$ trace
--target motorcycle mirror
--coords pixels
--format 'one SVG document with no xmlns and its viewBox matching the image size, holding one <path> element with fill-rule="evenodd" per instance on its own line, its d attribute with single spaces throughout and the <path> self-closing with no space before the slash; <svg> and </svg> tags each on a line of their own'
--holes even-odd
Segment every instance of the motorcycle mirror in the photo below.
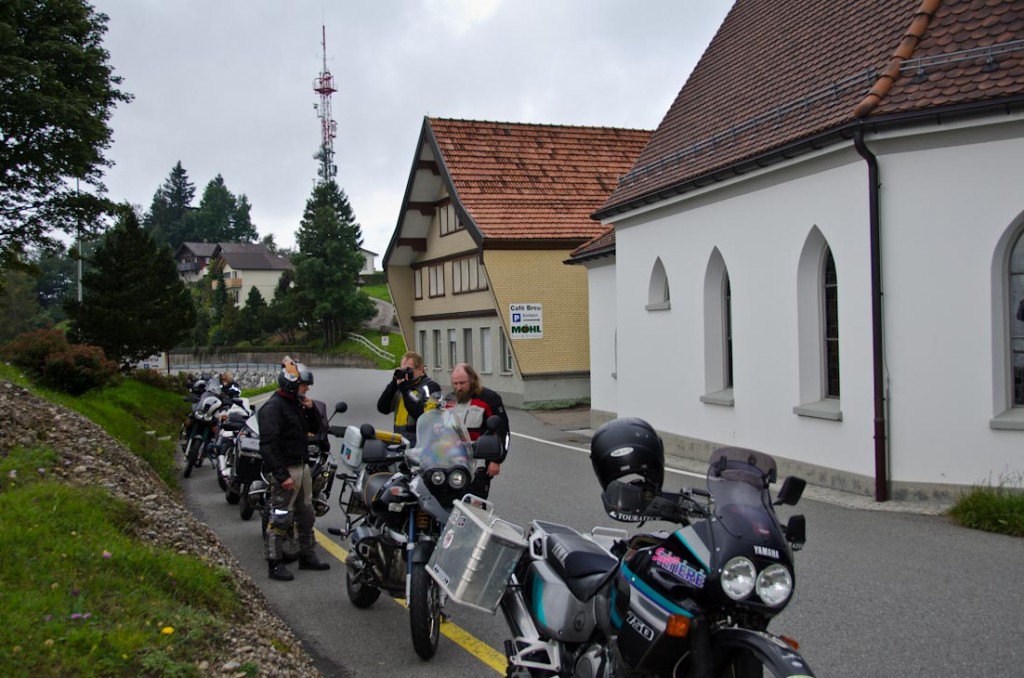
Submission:
<svg viewBox="0 0 1024 678">
<path fill-rule="evenodd" d="M 376 436 L 375 429 L 371 424 L 365 423 L 359 427 L 361 437 L 362 435 L 364 446 L 367 441 L 374 440 Z"/>
<path fill-rule="evenodd" d="M 774 505 L 786 504 L 787 505 L 796 505 L 801 497 L 807 482 L 803 479 L 795 476 L 787 476 L 782 485 L 773 504 Z"/>
<path fill-rule="evenodd" d="M 348 408 L 347 403 L 343 401 L 340 401 L 336 403 L 334 410 L 335 413 L 342 413 L 346 412 Z"/>
<path fill-rule="evenodd" d="M 806 521 L 804 515 L 794 515 L 789 518 L 786 528 L 786 538 L 791 544 L 793 550 L 800 550 L 806 542 Z"/>
<path fill-rule="evenodd" d="M 503 451 L 500 438 L 492 433 L 481 436 L 475 443 L 474 458 L 478 460 L 487 461 L 496 461 L 501 459 Z"/>
</svg>

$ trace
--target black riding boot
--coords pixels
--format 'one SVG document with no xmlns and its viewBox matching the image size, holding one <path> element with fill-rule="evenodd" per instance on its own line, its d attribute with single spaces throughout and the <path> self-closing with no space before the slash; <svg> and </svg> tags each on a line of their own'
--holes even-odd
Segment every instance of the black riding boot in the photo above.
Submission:
<svg viewBox="0 0 1024 678">
<path fill-rule="evenodd" d="M 294 575 L 289 571 L 281 561 L 271 560 L 268 563 L 268 571 L 270 579 L 282 581 L 290 581 L 294 579 Z"/>
<path fill-rule="evenodd" d="M 299 559 L 299 570 L 326 570 L 330 569 L 329 563 L 320 560 L 316 554 L 301 555 Z"/>
</svg>

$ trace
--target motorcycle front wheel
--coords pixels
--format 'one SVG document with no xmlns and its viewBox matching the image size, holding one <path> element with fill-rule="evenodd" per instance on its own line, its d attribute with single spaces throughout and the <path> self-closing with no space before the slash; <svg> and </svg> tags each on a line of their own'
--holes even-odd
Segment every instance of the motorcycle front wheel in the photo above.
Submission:
<svg viewBox="0 0 1024 678">
<path fill-rule="evenodd" d="M 197 436 L 193 436 L 188 442 L 185 452 L 186 464 L 183 475 L 186 479 L 191 475 L 193 468 L 198 465 L 199 459 L 202 452 L 202 442 L 201 438 Z"/>
<path fill-rule="evenodd" d="M 217 478 L 218 485 L 222 491 L 228 491 L 228 481 L 226 476 L 220 471 L 219 459 L 211 462 L 216 470 Z"/>
<path fill-rule="evenodd" d="M 239 491 L 240 496 L 238 504 L 239 506 L 239 514 L 242 520 L 248 521 L 253 515 L 255 511 L 255 507 L 249 497 L 250 485 L 246 484 L 242 484 Z"/>
<path fill-rule="evenodd" d="M 346 591 L 349 599 L 355 607 L 362 609 L 370 607 L 380 596 L 381 590 L 363 581 L 362 573 L 354 573 L 346 567 Z"/>
<path fill-rule="evenodd" d="M 413 645 L 417 655 L 426 660 L 433 657 L 437 649 L 441 621 L 440 594 L 438 585 L 428 574 L 424 564 L 413 564 L 412 569 L 410 590 L 408 604 Z"/>
</svg>

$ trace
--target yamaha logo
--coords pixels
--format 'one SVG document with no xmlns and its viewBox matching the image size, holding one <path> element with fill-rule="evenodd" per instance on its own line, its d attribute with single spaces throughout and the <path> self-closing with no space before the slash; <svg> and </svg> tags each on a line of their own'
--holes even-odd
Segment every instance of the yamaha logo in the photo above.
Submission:
<svg viewBox="0 0 1024 678">
<path fill-rule="evenodd" d="M 614 458 L 620 457 L 629 454 L 633 452 L 633 447 L 624 447 L 615 450 L 610 453 L 610 456 Z"/>
<path fill-rule="evenodd" d="M 780 558 L 779 551 L 773 548 L 756 545 L 754 545 L 754 550 L 755 554 L 761 556 L 771 558 L 778 560 Z"/>
</svg>

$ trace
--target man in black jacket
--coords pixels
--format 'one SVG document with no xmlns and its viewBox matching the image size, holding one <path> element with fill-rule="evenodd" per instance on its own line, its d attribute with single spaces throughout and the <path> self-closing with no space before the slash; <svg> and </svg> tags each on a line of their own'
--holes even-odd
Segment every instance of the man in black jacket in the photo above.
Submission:
<svg viewBox="0 0 1024 678">
<path fill-rule="evenodd" d="M 423 358 L 418 352 L 410 351 L 404 354 L 399 368 L 395 370 L 394 374 L 378 400 L 377 408 L 380 413 L 387 414 L 394 412 L 394 431 L 401 434 L 415 445 L 416 441 L 416 421 L 423 413 L 425 405 L 431 394 L 440 394 L 442 388 L 435 381 L 426 376 Z"/>
<path fill-rule="evenodd" d="M 315 513 L 312 503 L 312 480 L 308 464 L 308 447 L 325 424 L 320 413 L 306 394 L 313 381 L 313 375 L 306 366 L 287 358 L 278 378 L 279 388 L 258 412 L 261 456 L 272 474 L 269 491 L 270 514 L 265 537 L 269 577 L 276 580 L 289 581 L 295 577 L 283 564 L 282 543 L 291 531 L 293 522 L 297 525 L 299 548 L 299 569 L 326 570 L 331 566 L 316 556 L 314 529 Z"/>
</svg>

